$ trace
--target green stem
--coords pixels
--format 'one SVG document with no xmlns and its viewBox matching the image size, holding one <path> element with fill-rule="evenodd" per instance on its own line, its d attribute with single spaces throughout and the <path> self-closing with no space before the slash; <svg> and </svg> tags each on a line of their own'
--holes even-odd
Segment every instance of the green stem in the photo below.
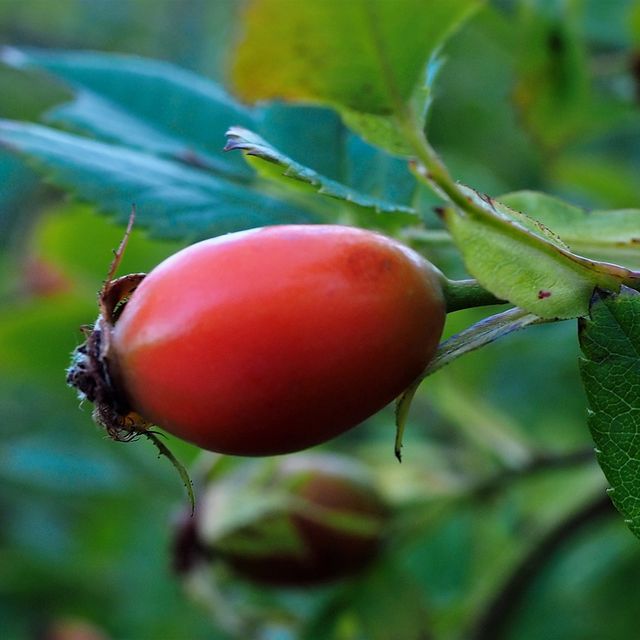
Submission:
<svg viewBox="0 0 640 640">
<path fill-rule="evenodd" d="M 400 231 L 400 237 L 405 243 L 428 246 L 429 247 L 451 247 L 453 243 L 451 236 L 448 231 L 440 229 L 422 229 L 410 227 Z"/>
<path fill-rule="evenodd" d="M 446 302 L 446 307 L 447 313 L 449 313 L 468 308 L 500 304 L 505 304 L 506 301 L 499 299 L 480 285 L 477 281 L 472 279 L 462 280 L 450 280 L 445 278 L 442 282 L 443 292 Z"/>
<path fill-rule="evenodd" d="M 422 129 L 418 124 L 415 115 L 406 109 L 399 114 L 398 121 L 407 141 L 414 150 L 417 161 L 413 168 L 416 176 L 428 186 L 438 192 L 461 210 L 473 214 L 485 215 L 485 211 L 462 190 L 452 177 L 448 170 L 426 138 Z M 505 302 L 484 289 L 474 280 L 453 281 L 443 278 L 442 284 L 447 306 L 447 313 L 467 308 L 488 305 L 502 304 Z"/>
<path fill-rule="evenodd" d="M 414 172 L 418 179 L 463 211 L 484 216 L 485 212 L 481 207 L 466 195 L 453 178 L 436 152 L 431 146 L 426 138 L 422 129 L 413 113 L 405 110 L 398 114 L 398 123 L 408 144 L 413 148 L 417 162 L 414 166 Z"/>
</svg>

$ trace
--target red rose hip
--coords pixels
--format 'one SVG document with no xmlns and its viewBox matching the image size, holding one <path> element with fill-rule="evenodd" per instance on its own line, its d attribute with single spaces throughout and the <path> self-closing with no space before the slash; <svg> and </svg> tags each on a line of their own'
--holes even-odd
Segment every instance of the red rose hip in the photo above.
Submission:
<svg viewBox="0 0 640 640">
<path fill-rule="evenodd" d="M 141 280 L 111 326 L 105 363 L 121 405 L 181 438 L 216 452 L 241 455 L 268 455 L 296 451 L 327 441 L 371 416 L 399 395 L 429 363 L 438 345 L 445 319 L 445 305 L 436 270 L 415 252 L 380 234 L 344 226 L 273 226 L 232 234 L 194 244 L 170 257 Z"/>
</svg>

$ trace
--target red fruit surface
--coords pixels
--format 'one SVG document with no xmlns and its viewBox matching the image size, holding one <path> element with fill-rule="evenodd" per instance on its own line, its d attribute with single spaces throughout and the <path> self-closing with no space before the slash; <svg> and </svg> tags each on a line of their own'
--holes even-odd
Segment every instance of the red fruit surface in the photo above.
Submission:
<svg viewBox="0 0 640 640">
<path fill-rule="evenodd" d="M 149 273 L 127 303 L 112 332 L 112 372 L 134 410 L 162 428 L 205 449 L 237 455 L 269 455 L 299 450 L 325 441 L 360 423 L 390 402 L 410 384 L 434 356 L 444 324 L 445 306 L 438 280 L 431 265 L 410 249 L 377 233 L 349 227 L 300 225 L 268 227 L 224 236 L 194 244 L 169 258 Z"/>
</svg>

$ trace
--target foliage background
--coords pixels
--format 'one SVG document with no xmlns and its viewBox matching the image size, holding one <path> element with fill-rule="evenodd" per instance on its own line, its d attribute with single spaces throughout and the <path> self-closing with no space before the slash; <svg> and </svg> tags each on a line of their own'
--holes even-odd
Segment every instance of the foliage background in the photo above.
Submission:
<svg viewBox="0 0 640 640">
<path fill-rule="evenodd" d="M 268 606 L 292 605 L 308 612 L 305 637 L 358 638 L 355 614 L 372 621 L 362 637 L 402 638 L 526 638 L 634 638 L 640 596 L 634 582 L 640 568 L 640 548 L 621 520 L 599 505 L 606 485 L 590 453 L 584 395 L 578 380 L 575 323 L 533 328 L 463 359 L 429 379 L 413 408 L 402 467 L 392 458 L 392 415 L 387 411 L 327 446 L 370 462 L 398 513 L 398 531 L 380 566 L 354 584 L 299 594 L 276 594 Z M 170 572 L 168 554 L 172 519 L 183 504 L 181 488 L 167 462 L 158 460 L 146 442 L 123 446 L 104 439 L 63 381 L 69 353 L 80 339 L 78 327 L 95 317 L 95 295 L 123 229 L 43 183 L 23 164 L 0 150 L 0 584 L 0 638 L 45 638 L 52 621 L 71 618 L 89 621 L 110 638 L 227 638 L 185 593 Z M 429 125 L 430 138 L 459 180 L 494 195 L 525 187 L 555 193 L 585 207 L 639 207 L 640 129 L 637 68 L 640 8 L 637 2 L 495 0 L 484 9 L 448 43 Z M 223 82 L 242 4 L 232 0 L 61 0 L 0 0 L 0 42 L 6 45 L 128 52 L 167 60 Z M 18 71 L 0 65 L 0 117 L 35 120 L 65 92 L 58 84 L 28 82 Z M 181 245 L 153 240 L 136 230 L 122 272 L 147 270 Z M 451 276 L 463 273 L 455 254 L 446 247 L 426 247 L 429 256 Z M 482 316 L 483 309 L 451 315 L 446 330 L 450 334 Z M 33 260 L 48 264 L 60 286 L 46 287 L 33 275 Z M 171 445 L 185 461 L 196 457 L 193 447 L 171 440 Z M 509 580 L 515 575 L 524 579 L 521 588 Z M 488 623 L 488 611 L 499 621 Z"/>
</svg>

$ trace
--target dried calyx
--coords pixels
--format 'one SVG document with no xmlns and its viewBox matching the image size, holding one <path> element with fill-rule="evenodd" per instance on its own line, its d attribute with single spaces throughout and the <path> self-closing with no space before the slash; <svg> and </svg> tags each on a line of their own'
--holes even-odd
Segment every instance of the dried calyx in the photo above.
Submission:
<svg viewBox="0 0 640 640">
<path fill-rule="evenodd" d="M 113 364 L 110 347 L 110 338 L 112 329 L 127 300 L 145 276 L 141 273 L 128 275 L 117 279 L 107 279 L 99 295 L 100 314 L 93 328 L 85 328 L 86 341 L 73 352 L 71 365 L 67 371 L 67 383 L 77 389 L 81 399 L 86 399 L 94 404 L 93 418 L 114 440 L 127 441 L 148 430 L 151 425 L 131 409 L 124 393 L 117 383 L 117 377 L 113 375 Z M 122 253 L 118 252 L 114 261 L 119 260 Z M 113 264 L 109 275 L 112 276 Z"/>
<path fill-rule="evenodd" d="M 131 213 L 124 237 L 115 253 L 106 279 L 98 295 L 99 315 L 94 326 L 83 328 L 86 338 L 85 342 L 75 349 L 66 379 L 68 384 L 77 389 L 80 398 L 88 400 L 94 404 L 92 417 L 97 424 L 105 429 L 109 436 L 116 441 L 127 442 L 143 436 L 150 440 L 161 455 L 167 457 L 178 472 L 187 490 L 192 515 L 195 508 L 195 499 L 191 481 L 185 468 L 159 438 L 159 434 L 152 429 L 153 425 L 132 408 L 125 391 L 118 382 L 115 359 L 111 347 L 111 338 L 113 327 L 130 297 L 145 277 L 145 273 L 136 273 L 114 278 L 125 250 L 135 220 L 135 208 Z"/>
</svg>

